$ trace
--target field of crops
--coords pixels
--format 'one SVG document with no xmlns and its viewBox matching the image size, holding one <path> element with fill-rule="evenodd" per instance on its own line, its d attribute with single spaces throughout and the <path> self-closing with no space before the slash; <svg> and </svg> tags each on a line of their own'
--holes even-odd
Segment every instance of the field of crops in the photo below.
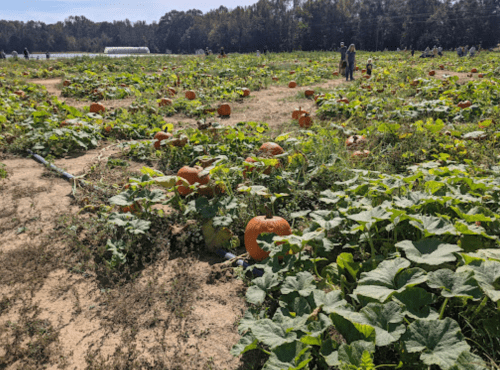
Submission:
<svg viewBox="0 0 500 370">
<path fill-rule="evenodd" d="M 500 128 L 500 80 L 499 53 L 482 52 L 474 58 L 459 58 L 451 53 L 436 59 L 413 58 L 407 53 L 357 53 L 358 70 L 350 83 L 336 73 L 339 54 L 300 52 L 262 56 L 249 55 L 128 58 L 82 58 L 42 61 L 7 60 L 0 65 L 0 206 L 0 265 L 0 368 L 39 368 L 40 364 L 64 368 L 113 369 L 170 368 L 285 369 L 500 369 Z M 79 362 L 73 361 L 68 348 L 53 349 L 64 336 L 49 314 L 35 314 L 39 302 L 26 303 L 25 290 L 33 297 L 43 293 L 44 281 L 61 268 L 69 278 L 90 279 L 99 297 L 92 298 L 100 319 L 121 334 L 122 341 L 107 352 L 96 352 L 88 342 Z M 171 358 L 167 344 L 157 345 L 144 333 L 162 326 L 163 340 L 173 317 L 186 320 L 204 304 L 193 292 L 203 290 L 195 277 L 185 277 L 196 261 L 210 261 L 209 280 L 233 295 L 224 305 L 236 315 L 225 334 L 212 329 L 184 335 L 181 350 L 207 339 L 213 343 L 225 336 L 228 342 L 215 354 Z M 13 184 L 33 170 L 16 173 L 16 166 L 41 167 L 29 157 L 30 150 L 78 177 L 69 184 L 47 169 L 40 178 L 53 184 L 29 196 L 42 198 L 52 185 L 58 189 L 51 199 L 57 204 L 65 194 L 64 212 L 53 210 L 45 226 L 30 226 L 29 206 L 20 203 L 26 196 Z M 157 292 L 158 279 L 138 287 L 138 281 L 176 262 L 175 278 Z M 231 252 L 263 271 L 263 277 L 221 259 L 214 253 L 220 249 Z M 56 238 L 59 242 L 26 247 L 42 237 Z M 371 78 L 364 71 L 367 58 L 373 58 L 374 69 Z M 7 245 L 21 239 L 18 252 Z"/>
</svg>

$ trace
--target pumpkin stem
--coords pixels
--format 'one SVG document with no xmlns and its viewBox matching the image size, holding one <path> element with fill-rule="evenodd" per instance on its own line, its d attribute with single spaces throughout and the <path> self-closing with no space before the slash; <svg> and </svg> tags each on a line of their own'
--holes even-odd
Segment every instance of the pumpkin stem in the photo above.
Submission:
<svg viewBox="0 0 500 370">
<path fill-rule="evenodd" d="M 273 213 L 272 209 L 270 209 L 267 205 L 263 206 L 265 207 L 266 213 L 266 219 L 272 219 L 273 217 Z"/>
</svg>

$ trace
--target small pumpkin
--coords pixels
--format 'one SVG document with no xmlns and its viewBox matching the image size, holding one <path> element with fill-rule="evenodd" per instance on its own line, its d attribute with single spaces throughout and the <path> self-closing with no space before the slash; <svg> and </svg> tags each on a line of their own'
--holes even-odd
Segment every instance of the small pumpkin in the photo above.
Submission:
<svg viewBox="0 0 500 370">
<path fill-rule="evenodd" d="M 169 106 L 173 104 L 171 103 L 173 103 L 171 99 L 167 98 L 161 98 L 160 103 L 159 101 L 159 105 L 160 107 L 165 106 Z"/>
<path fill-rule="evenodd" d="M 478 73 L 478 78 L 484 78 L 484 74 L 480 73 L 479 75 Z"/>
<path fill-rule="evenodd" d="M 189 90 L 185 92 L 185 96 L 188 100 L 192 100 L 196 99 L 196 94 L 193 90 Z"/>
<path fill-rule="evenodd" d="M 273 76 L 272 79 L 274 81 L 279 81 L 279 78 L 277 76 Z"/>
<path fill-rule="evenodd" d="M 364 75 L 363 78 L 368 79 L 370 79 L 371 76 L 369 75 Z"/>
<path fill-rule="evenodd" d="M 161 146 L 161 141 L 171 139 L 173 135 L 172 134 L 167 132 L 159 131 L 154 135 L 154 139 L 158 140 L 154 143 L 154 147 L 158 150 Z"/>
<path fill-rule="evenodd" d="M 306 111 L 301 109 L 301 107 L 298 107 L 300 108 L 294 110 L 292 113 L 292 119 L 296 119 L 295 120 L 299 119 L 300 116 L 305 113 L 309 113 Z"/>
<path fill-rule="evenodd" d="M 299 126 L 302 128 L 307 128 L 311 127 L 313 122 L 311 117 L 306 112 L 299 117 Z"/>
<path fill-rule="evenodd" d="M 361 73 L 365 74 L 367 71 L 366 69 L 363 69 L 362 68 Z"/>
<path fill-rule="evenodd" d="M 351 154 L 351 157 L 355 159 L 359 158 L 359 159 L 363 158 L 367 158 L 370 154 L 370 151 L 366 150 L 362 150 L 364 151 L 356 151 Z"/>
<path fill-rule="evenodd" d="M 355 70 L 358 71 L 359 71 L 359 66 L 356 66 Z"/>
<path fill-rule="evenodd" d="M 24 76 L 28 76 L 30 73 L 26 71 L 22 73 Z"/>
<path fill-rule="evenodd" d="M 445 66 L 443 65 L 439 65 L 439 68 L 442 70 L 444 70 Z"/>
<path fill-rule="evenodd" d="M 289 74 L 292 75 L 296 73 L 295 71 L 290 71 Z"/>
<path fill-rule="evenodd" d="M 433 70 L 432 70 L 428 72 L 429 76 L 433 76 L 437 73 Z"/>
<path fill-rule="evenodd" d="M 171 96 L 173 96 L 177 94 L 177 92 L 174 88 L 170 87 L 167 90 L 168 94 Z"/>
<path fill-rule="evenodd" d="M 20 90 L 16 90 L 15 92 L 14 90 L 14 94 L 15 94 L 21 97 L 21 98 L 25 98 L 25 94 L 26 95 L 24 91 Z"/>
<path fill-rule="evenodd" d="M 243 96 L 244 97 L 246 97 L 250 95 L 250 90 L 247 88 L 242 88 Z"/>
<path fill-rule="evenodd" d="M 341 98 L 343 99 L 339 99 L 338 98 L 337 103 L 340 103 L 349 104 L 349 100 L 346 98 Z"/>
<path fill-rule="evenodd" d="M 311 89 L 308 89 L 304 92 L 305 96 L 305 97 L 309 97 L 313 96 L 315 91 Z"/>
<path fill-rule="evenodd" d="M 48 67 L 48 71 L 53 71 L 53 67 Z"/>
<path fill-rule="evenodd" d="M 477 73 L 478 72 L 477 68 L 472 68 L 471 73 Z"/>
<path fill-rule="evenodd" d="M 70 80 L 66 80 L 63 82 L 63 86 L 66 86 L 64 87 L 71 85 L 71 81 Z"/>
<path fill-rule="evenodd" d="M 297 87 L 297 83 L 294 81 L 290 81 L 288 85 L 289 88 L 293 88 Z"/>
<path fill-rule="evenodd" d="M 90 112 L 93 113 L 105 112 L 106 109 L 105 109 L 104 105 L 103 105 L 99 103 L 92 103 L 90 107 Z"/>
<path fill-rule="evenodd" d="M 462 101 L 457 104 L 458 107 L 462 109 L 464 109 L 469 107 L 473 104 L 468 100 L 464 101 Z"/>
<path fill-rule="evenodd" d="M 195 167 L 184 166 L 178 171 L 177 176 L 187 180 L 190 185 L 197 183 L 204 185 L 208 184 L 210 180 L 210 176 L 207 174 L 206 176 L 200 177 L 199 174 L 203 169 L 201 166 L 193 166 Z M 185 196 L 190 194 L 193 191 L 187 187 L 183 185 L 181 181 L 177 181 L 176 185 L 179 185 L 177 189 L 180 194 Z"/>
<path fill-rule="evenodd" d="M 188 141 L 188 137 L 185 135 L 181 135 L 180 137 L 171 139 L 170 142 L 171 145 L 177 147 L 184 147 L 187 143 Z"/>
<path fill-rule="evenodd" d="M 277 144 L 273 142 L 267 142 L 263 144 L 262 144 L 259 150 L 260 153 L 268 155 L 273 156 L 279 155 L 284 153 L 284 149 L 280 146 Z"/>
<path fill-rule="evenodd" d="M 257 242 L 257 238 L 263 233 L 273 233 L 279 236 L 284 236 L 292 234 L 292 231 L 289 223 L 284 219 L 280 217 L 271 215 L 273 214 L 268 209 L 267 216 L 259 216 L 252 218 L 246 227 L 244 235 L 245 248 L 252 258 L 257 261 L 261 261 L 269 256 L 269 253 L 261 249 Z"/>
<path fill-rule="evenodd" d="M 334 71 L 332 72 L 333 76 L 338 76 L 339 74 L 339 72 L 338 71 Z"/>
<path fill-rule="evenodd" d="M 231 109 L 229 105 L 230 104 L 225 103 L 223 104 L 221 104 L 217 110 L 219 116 L 224 117 L 229 117 L 231 113 Z"/>
<path fill-rule="evenodd" d="M 351 150 L 356 149 L 361 146 L 365 145 L 367 142 L 366 137 L 363 135 L 353 135 L 347 138 L 345 143 L 348 149 Z"/>
</svg>

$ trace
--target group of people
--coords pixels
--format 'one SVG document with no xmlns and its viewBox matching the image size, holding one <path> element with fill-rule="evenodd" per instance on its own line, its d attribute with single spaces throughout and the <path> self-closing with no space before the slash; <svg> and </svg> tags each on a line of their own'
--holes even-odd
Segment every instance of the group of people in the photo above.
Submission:
<svg viewBox="0 0 500 370">
<path fill-rule="evenodd" d="M 342 41 L 338 50 L 340 53 L 339 71 L 341 75 L 346 77 L 346 81 L 354 80 L 353 76 L 356 65 L 356 51 L 355 44 L 352 44 L 347 48 Z M 371 76 L 373 68 L 372 59 L 368 59 L 366 67 L 366 73 Z"/>
<path fill-rule="evenodd" d="M 470 57 L 474 57 L 477 52 L 479 52 L 480 48 L 480 46 L 479 45 L 477 49 L 475 48 L 477 47 L 473 46 L 469 49 L 468 45 L 464 47 L 457 47 L 456 51 L 459 58 L 460 57 L 464 57 L 468 55 L 469 53 Z"/>
<path fill-rule="evenodd" d="M 226 54 L 224 50 L 224 47 L 221 47 L 219 55 L 220 58 L 225 58 L 226 56 Z M 206 48 L 204 52 L 206 57 L 207 56 L 213 54 L 212 50 L 207 47 Z M 263 50 L 263 54 L 267 56 L 268 50 L 267 46 L 264 46 Z M 261 55 L 259 50 L 257 50 L 257 56 L 259 56 Z"/>
<path fill-rule="evenodd" d="M 30 54 L 27 48 L 24 48 L 23 54 L 25 59 L 28 60 L 30 59 Z M 7 58 L 6 54 L 3 49 L 0 52 L 0 59 L 5 59 Z M 13 50 L 11 54 L 13 58 L 17 59 L 18 58 L 18 54 L 17 51 Z M 47 51 L 45 54 L 46 55 L 46 59 L 50 59 L 50 52 Z"/>
</svg>

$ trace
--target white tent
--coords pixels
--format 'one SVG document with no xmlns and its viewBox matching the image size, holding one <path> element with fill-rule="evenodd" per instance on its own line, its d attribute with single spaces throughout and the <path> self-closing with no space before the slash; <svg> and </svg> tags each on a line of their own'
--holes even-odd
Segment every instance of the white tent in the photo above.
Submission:
<svg viewBox="0 0 500 370">
<path fill-rule="evenodd" d="M 150 52 L 149 48 L 147 47 L 106 47 L 104 51 L 105 54 L 149 54 Z"/>
</svg>

